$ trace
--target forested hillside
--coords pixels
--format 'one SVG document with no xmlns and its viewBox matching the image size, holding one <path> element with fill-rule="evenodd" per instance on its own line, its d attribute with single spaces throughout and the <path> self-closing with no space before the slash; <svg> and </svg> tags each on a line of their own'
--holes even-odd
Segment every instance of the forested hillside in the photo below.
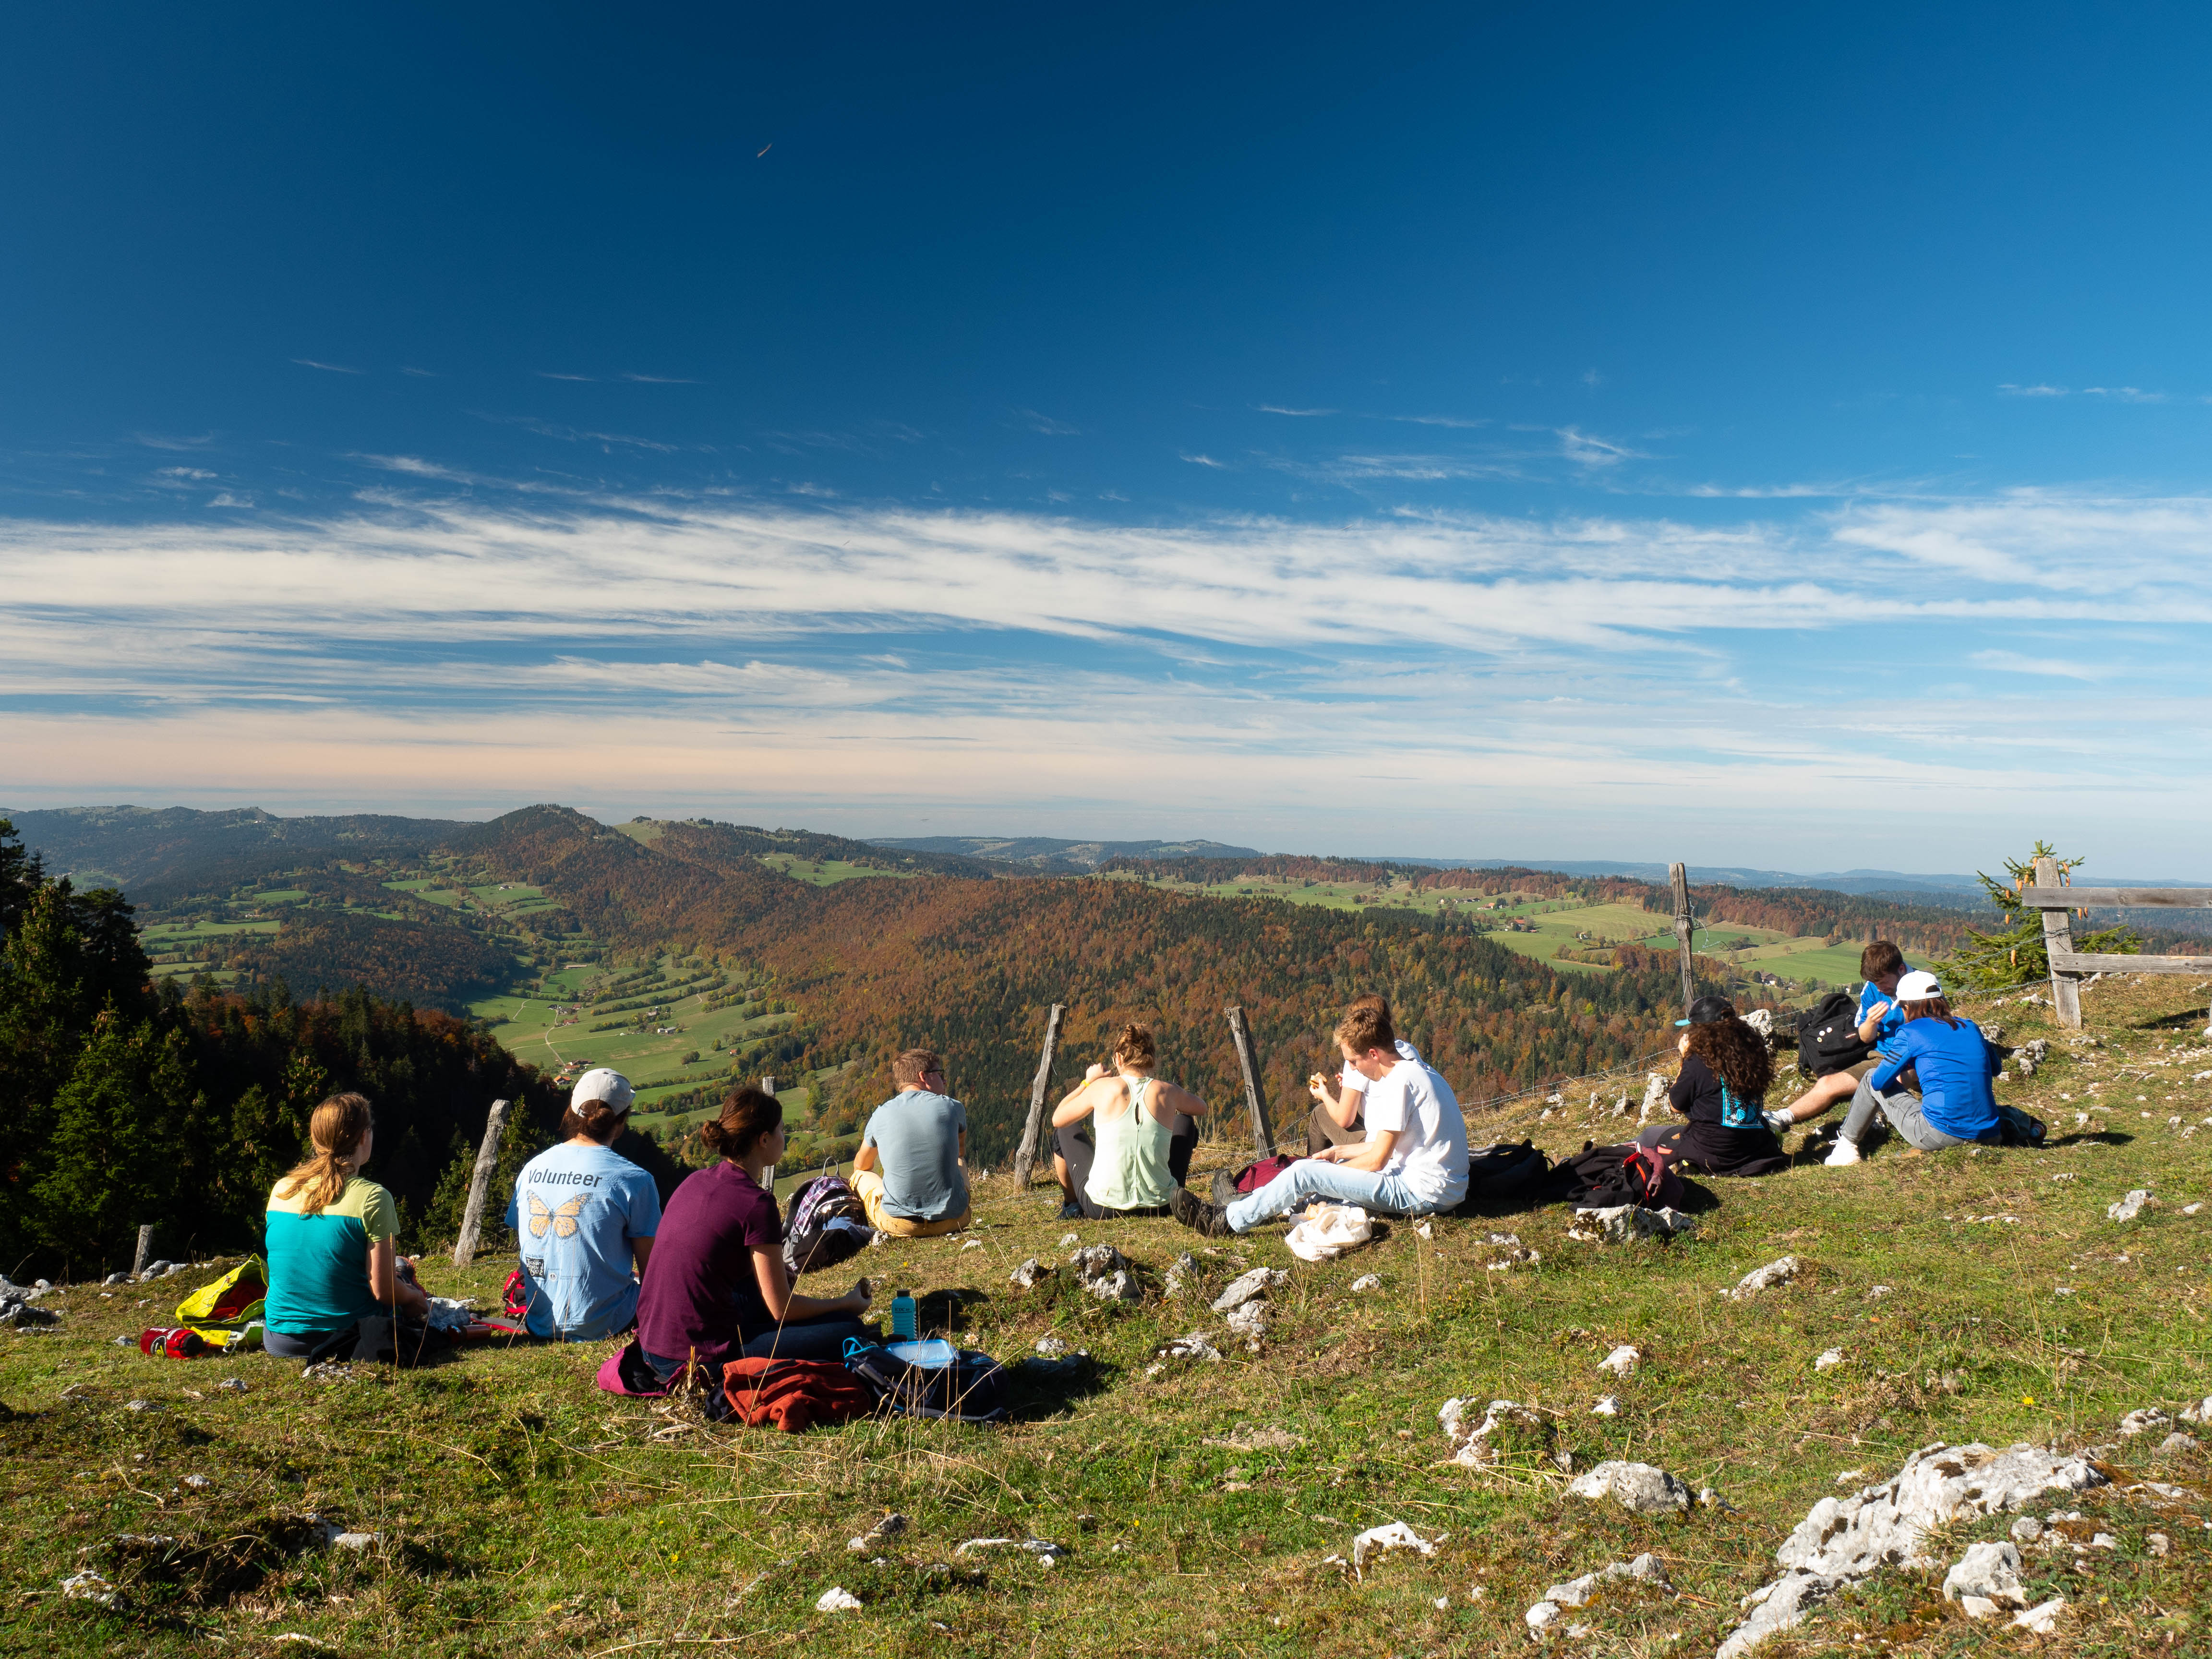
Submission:
<svg viewBox="0 0 2212 1659">
<path fill-rule="evenodd" d="M 764 870 L 714 827 L 671 823 L 650 847 L 563 808 L 532 808 L 495 822 L 469 843 L 488 873 L 529 883 L 559 898 L 588 933 L 618 947 L 673 949 L 762 965 L 800 1012 L 800 1024 L 781 1045 L 803 1068 L 850 1067 L 818 1116 L 826 1127 L 847 1127 L 889 1091 L 888 1060 L 899 1048 L 921 1043 L 943 1049 L 974 1115 L 977 1156 L 998 1158 L 1016 1136 L 1048 1005 L 1068 1005 L 1066 1078 L 1102 1051 L 1112 1029 L 1129 1018 L 1158 1027 L 1164 1071 L 1226 1108 L 1238 1088 L 1222 1010 L 1230 1000 L 1244 1005 L 1256 1033 L 1278 1125 L 1300 1121 L 1310 1104 L 1302 1079 L 1327 1063 L 1326 1035 L 1346 1001 L 1366 990 L 1389 995 L 1407 1030 L 1471 1103 L 1546 1078 L 1601 1069 L 1661 1047 L 1680 993 L 1671 963 L 1572 980 L 1457 927 L 1415 915 L 1368 915 L 1158 892 L 1136 883 L 1057 878 L 989 883 L 931 878 L 811 888 Z"/>
<path fill-rule="evenodd" d="M 1513 892 L 1593 903 L 1625 902 L 1651 909 L 1662 918 L 1672 912 L 1672 898 L 1666 886 L 1620 876 L 1573 876 L 1518 866 L 1437 869 L 1424 866 L 1276 855 L 1262 859 L 1114 860 L 1103 869 L 1141 877 L 1225 884 L 1255 873 L 1283 880 L 1401 882 L 1418 892 L 1465 891 L 1486 895 Z M 1995 921 L 1942 906 L 1899 902 L 1813 889 L 1740 889 L 1723 885 L 1692 885 L 1690 893 L 1701 925 L 1723 923 L 1774 929 L 1796 937 L 1826 937 L 1835 942 L 1889 937 L 1913 952 L 1932 955 L 1956 949 L 1971 927 Z"/>
<path fill-rule="evenodd" d="M 128 1260 L 138 1225 L 155 1224 L 157 1249 L 167 1255 L 254 1245 L 270 1183 L 303 1153 L 307 1119 L 315 1103 L 333 1091 L 359 1088 L 376 1103 L 379 1136 L 370 1173 L 401 1200 L 411 1246 L 457 1157 L 481 1137 L 490 1101 L 504 1097 L 518 1103 L 516 1146 L 542 1144 L 558 1118 L 558 1097 L 538 1076 L 461 1018 L 373 997 L 360 989 L 303 1005 L 264 986 L 248 996 L 149 983 L 149 966 L 120 894 L 48 878 L 0 819 L 0 1256 L 5 1272 L 85 1274 Z"/>
</svg>

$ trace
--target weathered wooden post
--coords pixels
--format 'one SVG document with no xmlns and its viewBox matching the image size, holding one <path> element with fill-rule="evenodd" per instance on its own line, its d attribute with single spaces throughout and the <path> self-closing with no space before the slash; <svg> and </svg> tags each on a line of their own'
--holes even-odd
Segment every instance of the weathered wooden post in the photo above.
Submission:
<svg viewBox="0 0 2212 1659">
<path fill-rule="evenodd" d="M 155 1229 L 152 1223 L 140 1225 L 137 1232 L 137 1245 L 131 1273 L 133 1279 L 143 1272 L 150 1258 Z"/>
<path fill-rule="evenodd" d="M 1271 1155 L 1273 1149 L 1267 1125 L 1259 1066 L 1243 1010 L 1237 1004 L 1226 1005 L 1226 1016 L 1242 1073 L 1255 1154 L 1262 1159 Z"/>
<path fill-rule="evenodd" d="M 453 1265 L 463 1268 L 470 1265 L 479 1242 L 484 1202 L 495 1166 L 509 1105 L 505 1098 L 493 1101 L 488 1115 L 487 1126 L 471 1176 L 469 1194 L 453 1256 Z"/>
<path fill-rule="evenodd" d="M 2054 1012 L 2060 1026 L 2078 1030 L 2081 1024 L 2079 981 L 2072 972 L 2062 971 L 2058 964 L 2061 955 L 2072 953 L 2069 911 L 2061 908 L 2045 908 L 2040 911 L 2045 943 L 2050 963 L 2051 989 Z M 2041 856 L 2034 860 L 2034 882 L 2038 888 L 2055 888 L 2062 884 L 2063 877 L 2054 856 Z"/>
<path fill-rule="evenodd" d="M 1064 1014 L 1064 1005 L 1055 1004 L 1050 1006 L 1040 1060 L 1033 1081 L 1031 1098 L 1024 1129 L 1016 1154 L 1013 1174 L 1016 1192 L 1025 1191 L 1036 1158 L 1045 1101 L 1052 1080 L 1054 1063 Z"/>
<path fill-rule="evenodd" d="M 1694 921 L 1688 889 L 1686 864 L 1677 862 L 1669 866 L 1669 878 L 1674 900 L 1674 930 L 1677 939 L 1685 1013 L 1695 998 L 1692 960 L 1692 941 Z"/>
</svg>

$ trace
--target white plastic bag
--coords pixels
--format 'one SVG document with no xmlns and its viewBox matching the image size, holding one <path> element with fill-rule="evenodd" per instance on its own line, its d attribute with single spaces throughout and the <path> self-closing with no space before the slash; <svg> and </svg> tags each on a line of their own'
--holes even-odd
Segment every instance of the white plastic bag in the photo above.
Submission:
<svg viewBox="0 0 2212 1659">
<path fill-rule="evenodd" d="M 1323 1205 L 1311 1211 L 1288 1234 L 1285 1242 L 1292 1253 L 1310 1264 L 1328 1261 L 1371 1239 L 1371 1225 L 1364 1210 L 1354 1206 Z"/>
</svg>

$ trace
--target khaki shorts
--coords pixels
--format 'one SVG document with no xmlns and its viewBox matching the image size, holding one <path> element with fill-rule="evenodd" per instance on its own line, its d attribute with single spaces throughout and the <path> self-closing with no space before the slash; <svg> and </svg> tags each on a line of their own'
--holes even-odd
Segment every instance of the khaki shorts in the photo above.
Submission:
<svg viewBox="0 0 2212 1659">
<path fill-rule="evenodd" d="M 885 1185 L 878 1170 L 858 1171 L 852 1178 L 852 1188 L 863 1204 L 871 1224 L 882 1233 L 901 1237 L 939 1237 L 963 1230 L 969 1222 L 972 1208 L 963 1210 L 958 1215 L 932 1220 L 912 1218 L 891 1212 L 885 1206 Z"/>
</svg>

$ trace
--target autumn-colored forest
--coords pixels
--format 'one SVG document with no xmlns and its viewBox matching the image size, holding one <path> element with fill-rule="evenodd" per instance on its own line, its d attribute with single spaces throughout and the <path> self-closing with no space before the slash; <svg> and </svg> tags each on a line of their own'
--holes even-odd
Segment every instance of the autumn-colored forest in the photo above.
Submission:
<svg viewBox="0 0 2212 1659">
<path fill-rule="evenodd" d="M 763 869 L 735 839 L 714 826 L 670 824 L 650 849 L 563 808 L 534 808 L 496 822 L 469 848 L 498 878 L 530 880 L 560 898 L 588 932 L 617 947 L 690 949 L 765 967 L 802 1014 L 792 1060 L 811 1067 L 852 1066 L 823 1109 L 829 1127 L 848 1127 L 890 1092 L 889 1058 L 906 1045 L 939 1048 L 971 1112 L 976 1156 L 1000 1158 L 1018 1134 L 1048 1005 L 1067 1005 L 1062 1081 L 1073 1081 L 1127 1019 L 1153 1025 L 1161 1043 L 1161 1069 L 1224 1109 L 1236 1105 L 1240 1087 L 1223 1013 L 1229 1001 L 1245 1007 L 1261 1054 L 1267 1096 L 1279 1131 L 1302 1121 L 1310 1103 L 1303 1079 L 1328 1061 L 1327 1033 L 1350 998 L 1373 990 L 1389 997 L 1405 1028 L 1469 1104 L 1540 1081 L 1617 1066 L 1664 1046 L 1680 989 L 1672 964 L 1572 979 L 1450 924 L 1413 915 L 1362 915 L 1282 903 L 1170 894 L 1133 884 L 1062 878 L 860 880 L 816 889 Z"/>
</svg>

